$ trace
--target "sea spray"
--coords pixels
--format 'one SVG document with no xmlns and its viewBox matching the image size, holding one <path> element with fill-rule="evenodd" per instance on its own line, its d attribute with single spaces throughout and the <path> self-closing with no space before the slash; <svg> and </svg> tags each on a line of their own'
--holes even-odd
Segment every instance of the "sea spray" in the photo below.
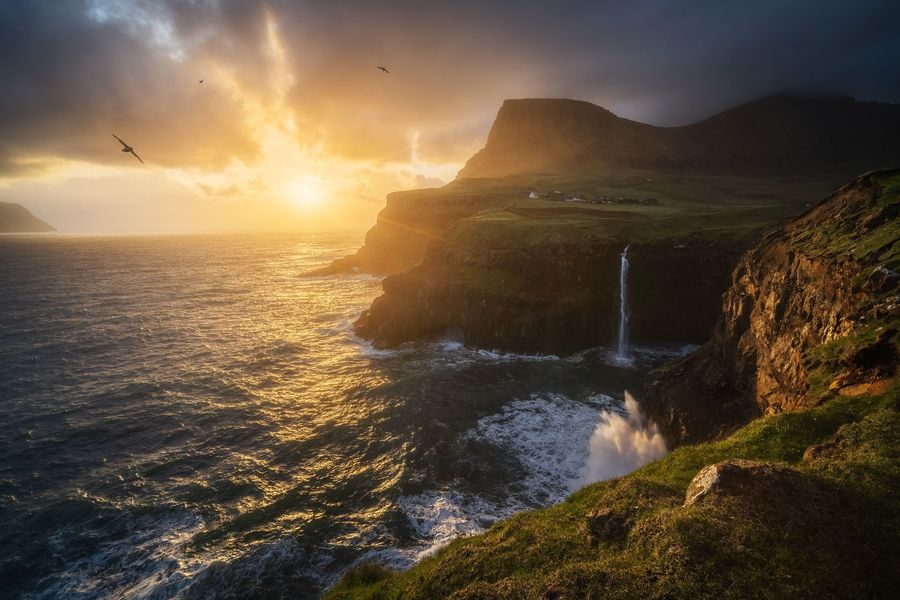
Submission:
<svg viewBox="0 0 900 600">
<path fill-rule="evenodd" d="M 618 335 L 617 358 L 622 359 L 627 359 L 628 354 L 628 273 L 629 263 L 627 257 L 629 246 L 626 246 L 620 256 L 619 300 L 619 324 Z"/>
<path fill-rule="evenodd" d="M 607 411 L 603 421 L 596 426 L 589 443 L 589 453 L 584 475 L 584 484 L 624 475 L 641 466 L 665 455 L 667 450 L 664 440 L 655 423 L 644 417 L 637 402 L 631 394 L 626 391 L 624 407 L 626 415 Z"/>
</svg>

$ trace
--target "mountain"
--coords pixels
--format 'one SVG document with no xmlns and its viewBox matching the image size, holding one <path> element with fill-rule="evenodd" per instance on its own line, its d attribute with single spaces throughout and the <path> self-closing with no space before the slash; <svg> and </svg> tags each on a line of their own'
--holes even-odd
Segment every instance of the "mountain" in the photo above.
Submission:
<svg viewBox="0 0 900 600">
<path fill-rule="evenodd" d="M 900 163 L 900 105 L 858 101 L 844 96 L 819 97 L 776 95 L 736 107 L 695 124 L 678 127 L 658 127 L 622 118 L 605 109 L 583 101 L 556 99 L 528 99 L 506 100 L 501 107 L 484 148 L 471 158 L 459 174 L 459 178 L 493 178 L 517 174 L 627 168 L 746 175 L 807 174 L 837 171 L 846 177 L 859 172 Z"/>
<path fill-rule="evenodd" d="M 12 203 L 6 203 L 0 202 L 0 233 L 12 233 L 41 232 L 56 231 L 53 227 L 42 221 L 21 205 Z"/>
<path fill-rule="evenodd" d="M 322 269 L 318 273 L 367 272 L 387 275 L 407 271 L 422 262 L 429 247 L 441 241 L 454 225 L 483 211 L 526 205 L 530 208 L 551 205 L 545 200 L 525 201 L 531 190 L 546 194 L 557 190 L 559 200 L 570 195 L 656 198 L 661 207 L 690 205 L 702 209 L 753 205 L 757 211 L 768 205 L 768 216 L 756 215 L 759 226 L 800 213 L 803 208 L 861 172 L 900 164 L 900 105 L 861 102 L 845 97 L 778 96 L 769 97 L 725 111 L 691 126 L 663 128 L 624 119 L 588 102 L 565 99 L 530 99 L 506 100 L 500 109 L 484 148 L 471 158 L 454 181 L 441 188 L 392 192 L 359 251 Z M 702 229 L 707 216 L 695 214 L 694 225 Z M 557 201 L 555 213 L 564 205 Z"/>
</svg>

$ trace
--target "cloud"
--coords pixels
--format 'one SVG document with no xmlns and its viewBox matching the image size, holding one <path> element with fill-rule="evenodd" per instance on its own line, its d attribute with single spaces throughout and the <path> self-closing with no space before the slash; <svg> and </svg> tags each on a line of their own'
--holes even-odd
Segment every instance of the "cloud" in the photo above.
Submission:
<svg viewBox="0 0 900 600">
<path fill-rule="evenodd" d="M 134 146 L 148 163 L 213 168 L 236 158 L 253 159 L 257 143 L 243 124 L 242 107 L 222 90 L 211 87 L 198 89 L 195 62 L 175 60 L 155 39 L 143 39 L 114 20 L 98 20 L 85 2 L 50 2 L 43 0 L 4 3 L 0 8 L 0 133 L 0 166 L 37 156 L 52 156 L 114 164 L 123 161 L 111 133 L 116 133 Z"/>
<path fill-rule="evenodd" d="M 401 0 L 300 3 L 283 0 L 162 0 L 152 3 L 129 0 L 10 0 L 0 5 L 0 176 L 29 174 L 22 166 L 40 156 L 123 164 L 109 135 L 114 132 L 133 144 L 150 164 L 216 170 L 236 159 L 247 162 L 259 159 L 259 122 L 289 118 L 298 143 L 311 152 L 369 164 L 407 162 L 462 164 L 482 143 L 501 100 L 510 97 L 575 97 L 599 103 L 626 117 L 662 124 L 685 124 L 737 103 L 782 90 L 829 90 L 875 100 L 900 102 L 900 79 L 889 75 L 900 70 L 900 3 L 889 2 L 824 3 L 812 0 L 708 3 L 692 0 L 617 2 L 460 0 L 453 3 L 426 3 Z M 388 76 L 374 68 L 380 63 L 392 69 Z"/>
</svg>

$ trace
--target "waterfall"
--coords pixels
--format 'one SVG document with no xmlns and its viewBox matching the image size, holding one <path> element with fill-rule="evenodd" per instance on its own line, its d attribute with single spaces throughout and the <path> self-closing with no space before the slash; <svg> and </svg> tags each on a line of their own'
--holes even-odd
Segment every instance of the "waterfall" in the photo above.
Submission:
<svg viewBox="0 0 900 600">
<path fill-rule="evenodd" d="M 621 359 L 625 359 L 628 355 L 628 267 L 629 265 L 627 257 L 629 246 L 626 246 L 620 256 L 619 304 L 619 322 L 617 356 Z"/>
</svg>

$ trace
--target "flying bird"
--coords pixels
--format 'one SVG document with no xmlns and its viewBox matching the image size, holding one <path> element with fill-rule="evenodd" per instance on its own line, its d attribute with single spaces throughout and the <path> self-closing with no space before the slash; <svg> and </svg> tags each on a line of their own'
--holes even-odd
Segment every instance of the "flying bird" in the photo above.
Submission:
<svg viewBox="0 0 900 600">
<path fill-rule="evenodd" d="M 113 137 L 121 143 L 123 147 L 121 151 L 124 152 L 130 153 L 136 158 L 143 164 L 145 163 L 140 157 L 134 150 L 134 148 L 130 146 L 120 138 L 113 133 Z"/>
<path fill-rule="evenodd" d="M 204 83 L 205 79 L 201 79 L 198 81 L 198 85 Z"/>
<path fill-rule="evenodd" d="M 382 66 L 377 66 L 377 69 L 381 70 L 386 73 L 390 73 L 390 72 L 386 67 Z"/>
</svg>

